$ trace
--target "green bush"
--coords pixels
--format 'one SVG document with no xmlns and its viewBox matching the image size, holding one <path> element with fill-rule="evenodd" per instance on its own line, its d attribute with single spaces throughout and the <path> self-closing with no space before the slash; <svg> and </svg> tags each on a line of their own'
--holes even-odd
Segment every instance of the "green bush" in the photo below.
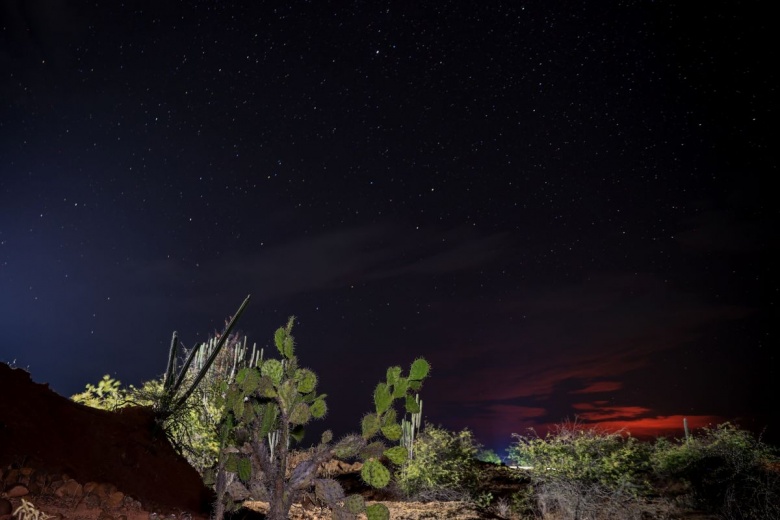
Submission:
<svg viewBox="0 0 780 520">
<path fill-rule="evenodd" d="M 95 408 L 114 411 L 130 404 L 132 393 L 134 389 L 130 386 L 130 390 L 122 389 L 121 382 L 106 374 L 97 385 L 87 384 L 84 392 L 70 396 L 73 401 L 79 403 Z"/>
<path fill-rule="evenodd" d="M 463 499 L 476 495 L 479 469 L 475 463 L 479 447 L 476 443 L 472 433 L 467 429 L 457 432 L 451 432 L 441 427 L 427 426 L 414 443 L 414 457 L 405 464 L 397 473 L 398 486 L 407 497 L 420 500 L 444 500 Z"/>
<path fill-rule="evenodd" d="M 498 465 L 502 464 L 502 460 L 493 450 L 489 449 L 481 449 L 477 454 L 476 458 L 481 461 L 489 463 Z"/>
<path fill-rule="evenodd" d="M 771 468 L 778 463 L 777 451 L 750 433 L 728 422 L 712 428 L 704 428 L 700 433 L 692 435 L 688 440 L 672 441 L 660 438 L 655 444 L 651 459 L 654 472 L 660 479 L 683 480 L 690 488 L 694 506 L 716 513 L 727 519 L 746 519 L 751 518 L 774 519 L 780 518 L 780 474 Z"/>
<path fill-rule="evenodd" d="M 533 505 L 534 514 L 543 518 L 579 519 L 584 518 L 611 518 L 634 519 L 642 518 L 642 494 L 649 490 L 648 474 L 649 448 L 632 437 L 619 433 L 610 433 L 594 428 L 583 427 L 575 422 L 559 425 L 544 438 L 540 438 L 534 433 L 529 436 L 514 435 L 517 441 L 508 451 L 511 464 L 533 467 L 529 472 L 533 496 L 525 496 L 523 506 L 526 511 Z"/>
<path fill-rule="evenodd" d="M 634 495 L 648 489 L 647 473 L 649 466 L 649 448 L 632 437 L 618 432 L 610 433 L 594 428 L 584 427 L 575 423 L 560 424 L 544 438 L 538 437 L 535 433 L 529 436 L 514 435 L 517 442 L 509 448 L 509 459 L 513 464 L 533 466 L 532 479 L 538 482 L 546 482 L 554 480 L 567 480 L 576 481 L 586 484 L 599 484 L 607 488 L 627 490 Z"/>
</svg>

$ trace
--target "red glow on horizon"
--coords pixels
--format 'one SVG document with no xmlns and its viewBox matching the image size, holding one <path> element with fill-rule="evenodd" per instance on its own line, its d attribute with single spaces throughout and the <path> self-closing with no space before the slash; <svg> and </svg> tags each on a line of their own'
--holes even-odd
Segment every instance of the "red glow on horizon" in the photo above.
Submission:
<svg viewBox="0 0 780 520">
<path fill-rule="evenodd" d="M 597 421 L 591 425 L 610 432 L 625 431 L 635 437 L 645 438 L 667 436 L 684 437 L 683 419 L 687 418 L 689 430 L 693 430 L 725 422 L 722 417 L 705 415 L 690 415 L 686 416 L 680 415 L 648 417 L 634 419 Z"/>
</svg>

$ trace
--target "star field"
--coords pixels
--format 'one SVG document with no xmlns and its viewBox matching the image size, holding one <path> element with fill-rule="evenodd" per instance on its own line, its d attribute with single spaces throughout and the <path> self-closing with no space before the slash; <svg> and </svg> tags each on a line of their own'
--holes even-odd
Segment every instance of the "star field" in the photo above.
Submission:
<svg viewBox="0 0 780 520">
<path fill-rule="evenodd" d="M 434 369 L 423 395 L 428 421 L 451 429 L 469 427 L 483 443 L 502 448 L 527 427 L 541 428 L 569 417 L 649 435 L 679 429 L 684 415 L 696 426 L 729 419 L 759 430 L 772 421 L 765 397 L 777 372 L 770 321 L 776 314 L 774 206 L 760 182 L 777 171 L 769 140 L 776 81 L 764 14 L 757 5 L 714 2 L 696 9 L 659 1 L 566 5 L 519 2 L 348 3 L 291 1 L 96 4 L 7 2 L 0 9 L 0 265 L 0 360 L 28 366 L 34 378 L 69 396 L 108 372 L 129 385 L 160 375 L 173 329 L 191 346 L 215 332 L 249 292 L 254 298 L 239 327 L 262 347 L 290 314 L 300 317 L 296 330 L 301 360 L 321 375 L 321 387 L 333 398 L 328 425 L 343 433 L 355 428 L 385 367 L 426 356 Z"/>
</svg>

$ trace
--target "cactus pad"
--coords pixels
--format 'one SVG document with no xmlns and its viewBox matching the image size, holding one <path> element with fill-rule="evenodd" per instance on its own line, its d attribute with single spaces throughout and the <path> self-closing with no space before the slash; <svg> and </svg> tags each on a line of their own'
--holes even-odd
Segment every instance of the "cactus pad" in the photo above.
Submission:
<svg viewBox="0 0 780 520">
<path fill-rule="evenodd" d="M 315 373 L 310 370 L 306 369 L 300 369 L 296 371 L 295 378 L 298 384 L 298 392 L 303 394 L 307 394 L 313 391 L 317 384 L 317 377 Z"/>
<path fill-rule="evenodd" d="M 333 435 L 331 430 L 327 430 L 322 433 L 321 438 L 321 443 L 323 444 L 327 444 L 331 442 L 333 438 Z"/>
<path fill-rule="evenodd" d="M 358 514 L 365 511 L 366 506 L 364 498 L 360 495 L 351 495 L 344 500 L 344 508 L 350 513 L 354 514 Z"/>
<path fill-rule="evenodd" d="M 324 398 L 317 398 L 310 406 L 310 412 L 312 416 L 316 419 L 320 419 L 326 415 L 327 411 L 327 406 Z"/>
<path fill-rule="evenodd" d="M 400 440 L 403 432 L 400 424 L 396 423 L 392 423 L 382 427 L 381 430 L 382 434 L 390 441 L 396 441 Z"/>
<path fill-rule="evenodd" d="M 272 381 L 273 385 L 279 385 L 283 376 L 283 372 L 284 372 L 282 364 L 279 360 L 273 359 L 269 359 L 264 362 L 261 368 L 261 375 L 268 377 Z"/>
<path fill-rule="evenodd" d="M 400 376 L 402 370 L 400 366 L 394 366 L 389 368 L 388 367 L 386 378 L 388 386 L 393 385 L 397 382 Z"/>
<path fill-rule="evenodd" d="M 315 495 L 321 500 L 329 504 L 332 504 L 343 499 L 345 495 L 341 486 L 335 479 L 315 479 Z"/>
<path fill-rule="evenodd" d="M 239 458 L 237 465 L 237 472 L 239 479 L 243 482 L 250 482 L 252 472 L 251 463 L 248 458 Z"/>
<path fill-rule="evenodd" d="M 390 483 L 390 472 L 382 463 L 375 459 L 372 459 L 365 462 L 361 470 L 361 477 L 366 483 L 375 488 L 384 488 Z"/>
<path fill-rule="evenodd" d="M 345 459 L 353 457 L 356 455 L 364 444 L 364 441 L 359 436 L 351 435 L 344 438 L 335 445 L 333 451 L 335 456 L 340 459 Z"/>
<path fill-rule="evenodd" d="M 415 398 L 410 395 L 406 395 L 405 406 L 407 412 L 412 414 L 420 412 L 420 407 L 419 403 Z"/>
<path fill-rule="evenodd" d="M 400 465 L 406 462 L 408 458 L 408 449 L 403 446 L 395 446 L 384 451 L 384 455 L 395 465 Z"/>
<path fill-rule="evenodd" d="M 383 442 L 379 441 L 375 441 L 367 445 L 362 449 L 360 453 L 360 457 L 364 459 L 379 459 L 387 448 Z"/>
<path fill-rule="evenodd" d="M 426 360 L 422 358 L 417 358 L 412 364 L 409 375 L 409 379 L 419 381 L 425 378 L 428 374 L 430 369 L 430 365 Z"/>
<path fill-rule="evenodd" d="M 393 397 L 398 398 L 403 397 L 406 393 L 409 387 L 407 378 L 399 377 L 393 387 Z"/>
<path fill-rule="evenodd" d="M 361 430 L 363 438 L 368 439 L 373 436 L 379 431 L 380 427 L 380 422 L 379 417 L 375 414 L 368 414 L 363 417 L 361 425 Z"/>
<path fill-rule="evenodd" d="M 311 419 L 310 407 L 305 403 L 301 402 L 296 404 L 293 409 L 289 416 L 289 420 L 291 424 L 302 425 L 308 423 Z"/>
<path fill-rule="evenodd" d="M 384 504 L 376 503 L 367 507 L 365 512 L 368 520 L 389 520 L 390 516 L 389 510 Z"/>
<path fill-rule="evenodd" d="M 236 381 L 244 394 L 249 394 L 253 392 L 258 388 L 260 380 L 260 373 L 254 368 L 245 367 L 239 371 L 236 377 Z"/>
<path fill-rule="evenodd" d="M 374 393 L 374 401 L 377 413 L 377 414 L 381 414 L 385 412 L 390 406 L 393 400 L 388 387 L 386 383 L 379 383 L 376 387 Z"/>
</svg>

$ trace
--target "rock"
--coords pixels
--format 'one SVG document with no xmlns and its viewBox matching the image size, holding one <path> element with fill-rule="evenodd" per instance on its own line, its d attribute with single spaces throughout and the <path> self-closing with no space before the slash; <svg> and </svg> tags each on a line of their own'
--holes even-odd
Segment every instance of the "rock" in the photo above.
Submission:
<svg viewBox="0 0 780 520">
<path fill-rule="evenodd" d="M 230 497 L 235 501 L 241 501 L 249 498 L 250 494 L 246 487 L 238 481 L 234 481 L 227 487 L 227 491 Z"/>
<path fill-rule="evenodd" d="M 104 511 L 102 511 L 98 517 L 98 519 L 96 520 L 114 520 L 114 517 L 108 513 Z"/>
<path fill-rule="evenodd" d="M 54 491 L 55 495 L 63 498 L 66 497 L 81 497 L 83 493 L 83 489 L 82 485 L 72 479 L 66 481 L 59 487 Z"/>
<path fill-rule="evenodd" d="M 85 495 L 93 493 L 93 492 L 98 485 L 98 483 L 93 481 L 90 481 L 83 484 L 83 492 Z"/>
<path fill-rule="evenodd" d="M 84 497 L 84 502 L 88 508 L 93 509 L 98 508 L 101 503 L 101 498 L 94 494 L 86 494 L 85 499 Z"/>
<path fill-rule="evenodd" d="M 115 491 L 109 495 L 105 501 L 106 506 L 112 508 L 116 508 L 120 507 L 123 503 L 125 496 L 121 491 Z"/>
<path fill-rule="evenodd" d="M 93 492 L 103 499 L 107 499 L 110 495 L 117 491 L 117 487 L 114 484 L 102 482 L 97 484 Z"/>
<path fill-rule="evenodd" d="M 18 482 L 18 479 L 20 474 L 18 469 L 10 469 L 5 476 L 3 480 L 5 486 L 9 486 L 14 484 Z"/>
<path fill-rule="evenodd" d="M 12 505 L 10 501 L 4 498 L 0 498 L 0 516 L 6 515 L 10 515 L 12 512 Z"/>
<path fill-rule="evenodd" d="M 28 495 L 30 490 L 24 485 L 20 484 L 17 484 L 10 487 L 5 493 L 8 498 L 16 498 Z"/>
</svg>

